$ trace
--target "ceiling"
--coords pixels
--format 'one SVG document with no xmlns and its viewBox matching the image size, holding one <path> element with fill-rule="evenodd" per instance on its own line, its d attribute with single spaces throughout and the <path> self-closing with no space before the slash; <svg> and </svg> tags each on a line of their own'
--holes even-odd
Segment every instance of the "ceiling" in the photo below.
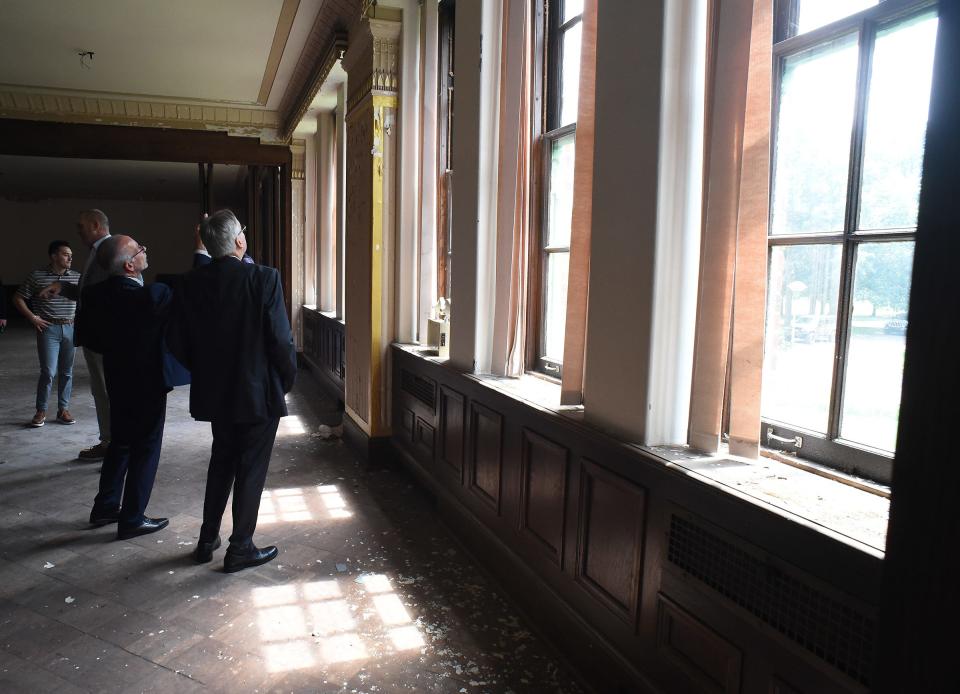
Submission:
<svg viewBox="0 0 960 694">
<path fill-rule="evenodd" d="M 152 200 L 194 202 L 200 199 L 198 165 L 185 163 L 52 158 L 0 155 L 0 199 L 25 200 L 56 199 L 61 198 L 99 200 Z M 213 170 L 213 195 L 215 206 L 234 205 L 236 200 L 243 200 L 245 167 L 217 163 Z"/>
<path fill-rule="evenodd" d="M 255 104 L 272 44 L 273 34 L 262 30 L 264 26 L 276 27 L 284 0 L 216 0 L 200 2 L 193 0 L 89 0 L 82 2 L 38 2 L 34 0 L 4 0 L 0 5 L 0 22 L 6 28 L 0 41 L 0 83 L 54 90 L 75 90 L 110 94 Z M 94 51 L 93 59 L 80 60 L 80 51 Z"/>
<path fill-rule="evenodd" d="M 280 121 L 279 110 L 289 92 L 297 92 L 291 81 L 301 59 L 312 51 L 320 29 L 328 30 L 331 20 L 326 16 L 344 0 L 28 0 L 0 0 L 0 117 L 214 129 L 271 139 Z"/>
</svg>

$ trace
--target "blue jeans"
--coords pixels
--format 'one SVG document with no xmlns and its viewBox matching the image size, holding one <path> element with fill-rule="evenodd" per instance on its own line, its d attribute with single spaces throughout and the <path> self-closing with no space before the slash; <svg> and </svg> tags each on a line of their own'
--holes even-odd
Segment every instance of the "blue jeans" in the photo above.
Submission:
<svg viewBox="0 0 960 694">
<path fill-rule="evenodd" d="M 75 353 L 73 324 L 61 325 L 51 324 L 37 335 L 37 346 L 40 365 L 40 375 L 37 389 L 36 410 L 46 411 L 54 374 L 56 373 L 58 380 L 58 411 L 68 409 L 72 390 L 72 373 Z"/>
</svg>

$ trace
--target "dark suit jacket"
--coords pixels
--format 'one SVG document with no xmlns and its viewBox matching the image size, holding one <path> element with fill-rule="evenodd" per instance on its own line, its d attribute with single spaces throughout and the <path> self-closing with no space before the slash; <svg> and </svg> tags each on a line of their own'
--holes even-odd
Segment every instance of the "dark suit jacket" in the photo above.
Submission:
<svg viewBox="0 0 960 694">
<path fill-rule="evenodd" d="M 110 277 L 109 272 L 97 262 L 96 255 L 99 250 L 99 246 L 88 251 L 94 256 L 89 264 L 85 264 L 85 268 L 77 285 L 64 283 L 61 291 L 63 296 L 77 301 L 74 325 L 74 345 L 78 347 L 83 346 L 100 354 L 99 350 L 93 348 L 88 341 L 88 332 L 93 329 L 87 324 L 87 318 L 84 305 L 85 290 L 103 282 Z"/>
<path fill-rule="evenodd" d="M 114 276 L 101 283 L 86 287 L 82 294 L 86 326 L 85 346 L 103 355 L 106 384 L 111 403 L 111 420 L 121 430 L 114 435 L 138 430 L 141 424 L 137 414 L 144 409 L 144 400 L 166 394 L 171 388 L 165 375 L 163 337 L 172 301 L 172 291 L 164 284 L 154 284 L 142 287 L 135 281 L 126 277 Z"/>
<path fill-rule="evenodd" d="M 263 421 L 287 415 L 284 396 L 293 386 L 296 370 L 296 355 L 289 323 L 285 310 L 279 273 L 275 269 L 241 262 L 229 255 L 198 267 L 184 275 L 174 301 L 174 309 L 167 340 L 171 351 L 191 373 L 190 412 L 196 420 L 242 423 Z"/>
<path fill-rule="evenodd" d="M 213 262 L 212 257 L 206 254 L 198 252 L 194 252 L 193 267 L 194 268 L 202 267 Z M 249 254 L 245 253 L 243 259 L 242 259 L 244 263 L 255 264 L 255 262 Z"/>
</svg>

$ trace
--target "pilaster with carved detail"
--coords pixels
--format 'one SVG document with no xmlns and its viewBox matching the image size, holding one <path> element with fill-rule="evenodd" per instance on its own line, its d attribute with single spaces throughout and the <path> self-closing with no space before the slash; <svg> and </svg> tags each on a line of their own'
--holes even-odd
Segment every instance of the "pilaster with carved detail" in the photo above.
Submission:
<svg viewBox="0 0 960 694">
<path fill-rule="evenodd" d="M 342 62 L 348 75 L 346 170 L 346 290 L 345 294 L 346 336 L 345 411 L 370 437 L 389 436 L 389 400 L 386 396 L 386 352 L 394 333 L 392 301 L 395 212 L 394 190 L 396 173 L 394 134 L 397 111 L 400 23 L 400 11 L 385 12 L 381 8 L 375 17 L 364 17 L 356 30 L 351 32 L 351 43 Z"/>
</svg>

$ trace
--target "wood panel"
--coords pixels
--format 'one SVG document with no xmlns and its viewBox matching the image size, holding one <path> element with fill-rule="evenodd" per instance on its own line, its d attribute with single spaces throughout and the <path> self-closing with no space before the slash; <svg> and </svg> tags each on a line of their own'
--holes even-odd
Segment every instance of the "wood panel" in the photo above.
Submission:
<svg viewBox="0 0 960 694">
<path fill-rule="evenodd" d="M 500 508 L 502 473 L 502 416 L 497 412 L 476 402 L 471 402 L 470 434 L 471 450 L 470 489 L 499 514 Z"/>
<path fill-rule="evenodd" d="M 319 321 L 316 314 L 309 310 L 302 310 L 303 352 L 313 363 L 319 365 L 321 362 L 321 347 Z"/>
<path fill-rule="evenodd" d="M 858 694 L 867 690 L 842 673 L 830 660 L 799 646 L 752 614 L 720 597 L 700 579 L 669 560 L 671 519 L 680 509 L 694 509 L 704 522 L 751 547 L 763 557 L 775 557 L 841 592 L 840 609 L 875 604 L 881 561 L 808 526 L 685 475 L 640 448 L 625 446 L 567 416 L 541 410 L 398 346 L 394 348 L 394 442 L 400 458 L 443 503 L 437 506 L 445 521 L 469 533 L 463 538 L 520 602 L 536 602 L 539 627 L 558 636 L 556 644 L 579 670 L 602 691 L 739 691 L 752 694 Z M 404 370 L 436 385 L 436 411 L 420 398 L 427 389 L 404 390 L 399 374 Z M 775 615 L 797 607 L 783 591 L 764 599 Z M 433 427 L 436 465 L 426 465 L 419 449 L 430 437 L 425 424 Z M 557 629 L 551 619 L 560 614 L 571 618 L 567 628 Z M 725 678 L 729 667 L 739 675 L 737 688 Z M 661 617 L 660 603 L 666 599 L 674 610 Z M 565 509 L 555 501 L 566 493 Z M 554 548 L 561 548 L 560 572 Z M 566 484 L 559 482 L 566 464 Z"/>
<path fill-rule="evenodd" d="M 462 485 L 465 430 L 465 397 L 457 391 L 445 386 L 440 387 L 440 444 L 439 459 L 455 476 Z"/>
<path fill-rule="evenodd" d="M 406 443 L 412 443 L 414 439 L 414 423 L 416 418 L 414 413 L 410 410 L 405 408 L 401 412 L 401 428 L 406 433 L 404 437 Z"/>
<path fill-rule="evenodd" d="M 421 417 L 417 417 L 413 437 L 414 447 L 421 461 L 429 464 L 433 462 L 435 443 L 435 430 L 433 426 Z"/>
<path fill-rule="evenodd" d="M 675 667 L 691 683 L 693 691 L 715 694 L 735 693 L 740 691 L 742 662 L 743 656 L 739 649 L 664 596 L 658 595 L 658 622 L 656 647 L 659 653 Z"/>
<path fill-rule="evenodd" d="M 343 371 L 344 353 L 344 323 L 334 318 L 313 309 L 303 307 L 301 314 L 303 318 L 303 343 L 304 355 L 308 360 L 311 367 L 319 373 L 321 381 L 328 391 L 342 401 L 344 397 Z"/>
<path fill-rule="evenodd" d="M 581 468 L 581 493 L 577 580 L 597 598 L 627 622 L 635 625 L 638 611 L 646 500 L 646 492 L 644 488 L 609 472 L 595 463 L 584 459 Z"/>
<path fill-rule="evenodd" d="M 569 468 L 569 449 L 525 428 L 522 433 L 521 477 L 519 529 L 539 546 L 555 564 L 562 568 Z"/>
</svg>

